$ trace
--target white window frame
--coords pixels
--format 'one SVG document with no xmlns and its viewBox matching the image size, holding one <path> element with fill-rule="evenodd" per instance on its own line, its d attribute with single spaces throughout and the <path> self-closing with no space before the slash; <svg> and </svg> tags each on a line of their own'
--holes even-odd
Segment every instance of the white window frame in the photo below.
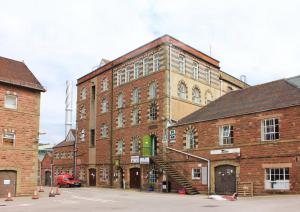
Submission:
<svg viewBox="0 0 300 212">
<path fill-rule="evenodd" d="M 17 95 L 9 94 L 5 94 L 5 100 L 4 107 L 8 109 L 11 109 L 16 110 L 18 106 L 18 99 Z M 13 101 L 14 99 L 14 104 L 10 105 L 9 103 L 8 105 L 8 98 L 12 98 L 10 97 L 14 98 Z"/>
<path fill-rule="evenodd" d="M 139 68 L 140 62 L 136 62 L 134 65 L 134 79 L 138 79 L 139 77 L 139 72 L 140 72 Z"/>
<path fill-rule="evenodd" d="M 123 112 L 121 111 L 119 111 L 118 116 L 118 126 L 117 124 L 118 128 L 122 128 L 124 126 L 123 119 Z"/>
<path fill-rule="evenodd" d="M 185 74 L 186 69 L 185 66 L 185 56 L 183 55 L 179 55 L 179 73 L 184 74 Z"/>
<path fill-rule="evenodd" d="M 134 88 L 132 92 L 132 100 L 133 104 L 138 104 L 139 102 L 139 89 L 138 88 Z"/>
<path fill-rule="evenodd" d="M 80 134 L 79 138 L 80 136 L 80 140 L 81 142 L 85 142 L 85 140 L 86 134 L 85 129 L 82 129 L 80 132 Z"/>
<path fill-rule="evenodd" d="M 124 141 L 120 140 L 119 142 L 118 140 L 117 147 L 117 155 L 123 155 L 124 151 Z"/>
<path fill-rule="evenodd" d="M 2 144 L 4 144 L 4 139 L 10 140 L 8 142 L 12 143 L 12 146 L 15 147 L 16 137 L 16 133 L 14 132 L 4 131 L 2 139 Z"/>
<path fill-rule="evenodd" d="M 108 102 L 107 98 L 103 98 L 101 104 L 101 111 L 102 113 L 106 113 L 108 110 Z"/>
<path fill-rule="evenodd" d="M 135 125 L 139 124 L 139 110 L 140 109 L 137 108 L 133 109 L 132 114 L 132 124 Z"/>
<path fill-rule="evenodd" d="M 195 80 L 199 80 L 199 63 L 195 61 L 193 63 L 193 77 Z"/>
<path fill-rule="evenodd" d="M 202 171 L 201 167 L 197 168 L 192 168 L 192 180 L 201 180 L 201 177 Z M 195 174 L 199 174 L 199 176 L 195 176 Z M 199 173 L 196 173 L 197 172 Z"/>
<path fill-rule="evenodd" d="M 154 103 L 153 102 L 150 106 L 150 110 L 149 113 L 150 111 L 149 118 L 151 121 L 156 121 L 158 118 L 158 112 L 157 105 Z"/>
<path fill-rule="evenodd" d="M 107 91 L 108 89 L 108 79 L 106 78 L 104 78 L 102 82 L 102 91 Z"/>
<path fill-rule="evenodd" d="M 178 96 L 182 99 L 186 100 L 187 98 L 187 91 L 188 93 L 187 89 L 188 90 L 186 85 L 182 82 L 179 82 L 178 87 Z"/>
<path fill-rule="evenodd" d="M 101 138 L 107 138 L 108 136 L 108 126 L 105 124 L 104 123 L 101 127 Z"/>
<path fill-rule="evenodd" d="M 156 82 L 152 82 L 149 87 L 149 98 L 151 99 L 155 99 L 157 96 L 157 83 Z"/>
<path fill-rule="evenodd" d="M 118 95 L 117 100 L 117 108 L 119 109 L 124 107 L 124 93 L 123 95 L 122 93 Z"/>
<path fill-rule="evenodd" d="M 211 70 L 209 68 L 205 68 L 205 79 L 206 81 L 210 86 L 211 82 Z"/>
<path fill-rule="evenodd" d="M 129 83 L 131 79 L 130 78 L 130 74 L 131 70 L 130 67 L 126 67 L 125 72 L 125 80 L 126 84 L 128 81 Z"/>
<path fill-rule="evenodd" d="M 80 98 L 81 100 L 85 100 L 87 95 L 87 91 L 86 87 L 83 87 L 81 90 L 80 94 Z"/>
<path fill-rule="evenodd" d="M 261 121 L 261 140 L 264 141 L 275 141 L 280 139 L 280 131 L 279 118 L 271 118 L 269 119 L 265 119 Z M 279 130 L 277 131 L 276 132 L 276 127 Z M 268 139 L 268 134 L 271 137 L 269 138 Z M 277 138 L 276 139 L 276 134 L 279 137 Z M 271 121 L 272 123 L 272 124 L 270 123 Z M 277 125 L 276 123 L 277 121 Z M 268 124 L 269 122 L 269 126 Z"/>
<path fill-rule="evenodd" d="M 234 138 L 233 134 L 234 130 L 233 132 L 234 129 L 232 125 L 222 125 L 224 126 L 220 126 L 219 131 L 219 144 L 222 145 L 230 145 L 234 143 Z"/>
<path fill-rule="evenodd" d="M 149 58 L 147 57 L 143 59 L 143 76 L 145 76 L 149 75 Z"/>
<path fill-rule="evenodd" d="M 188 130 L 186 133 L 186 149 L 194 149 L 196 147 L 195 142 L 195 132 L 192 130 Z"/>
<path fill-rule="evenodd" d="M 86 110 L 85 106 L 82 106 L 80 109 L 79 114 L 80 112 L 79 116 L 80 114 L 80 119 L 82 119 L 86 118 Z"/>
<path fill-rule="evenodd" d="M 265 190 L 290 190 L 290 169 L 285 167 L 281 167 L 283 168 L 266 168 L 265 171 Z"/>
<path fill-rule="evenodd" d="M 193 103 L 197 104 L 201 104 L 201 92 L 199 88 L 194 88 L 192 92 L 192 97 Z M 196 94 L 197 92 L 198 96 Z"/>
<path fill-rule="evenodd" d="M 139 145 L 139 139 L 135 137 L 134 137 L 132 141 L 132 153 L 137 154 L 140 152 Z"/>
<path fill-rule="evenodd" d="M 159 71 L 160 67 L 160 63 L 159 58 L 160 60 L 159 55 L 159 53 L 157 53 L 153 55 L 153 72 L 155 72 Z"/>
</svg>

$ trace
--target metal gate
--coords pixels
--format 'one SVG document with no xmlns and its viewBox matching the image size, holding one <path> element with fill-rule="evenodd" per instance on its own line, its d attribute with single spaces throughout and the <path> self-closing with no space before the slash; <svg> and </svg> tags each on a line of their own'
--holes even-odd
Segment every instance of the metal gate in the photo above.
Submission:
<svg viewBox="0 0 300 212">
<path fill-rule="evenodd" d="M 221 166 L 215 167 L 215 193 L 220 194 L 226 194 L 230 195 L 236 192 L 236 168 L 235 166 L 227 165 L 223 165 Z"/>
<path fill-rule="evenodd" d="M 140 189 L 141 184 L 140 169 L 141 168 L 131 168 L 130 171 L 130 188 Z"/>
<path fill-rule="evenodd" d="M 6 197 L 9 191 L 10 193 L 11 191 L 11 195 L 14 196 L 16 195 L 16 187 L 17 173 L 16 171 L 4 170 L 6 171 L 0 170 L 0 197 Z"/>
</svg>

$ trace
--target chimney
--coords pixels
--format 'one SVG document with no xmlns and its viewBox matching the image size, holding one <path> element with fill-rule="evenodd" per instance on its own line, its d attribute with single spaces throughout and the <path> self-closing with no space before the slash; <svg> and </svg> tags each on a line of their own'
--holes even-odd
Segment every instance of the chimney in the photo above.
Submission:
<svg viewBox="0 0 300 212">
<path fill-rule="evenodd" d="M 70 80 L 66 81 L 66 94 L 65 107 L 66 105 L 65 112 L 65 137 L 66 137 L 69 131 L 72 127 L 72 81 L 68 81 Z"/>
</svg>

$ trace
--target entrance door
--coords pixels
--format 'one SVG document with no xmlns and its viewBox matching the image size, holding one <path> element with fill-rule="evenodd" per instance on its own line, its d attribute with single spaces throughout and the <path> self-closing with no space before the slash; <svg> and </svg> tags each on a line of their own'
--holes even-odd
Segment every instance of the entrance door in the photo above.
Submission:
<svg viewBox="0 0 300 212">
<path fill-rule="evenodd" d="M 92 168 L 93 169 L 89 169 L 89 186 L 96 186 L 96 169 Z"/>
<path fill-rule="evenodd" d="M 45 171 L 45 186 L 51 186 L 51 172 L 49 171 Z"/>
<path fill-rule="evenodd" d="M 16 171 L 8 171 L 4 170 L 6 171 L 0 171 L 0 198 L 2 197 L 6 197 L 8 193 L 9 191 L 13 197 L 16 193 L 16 183 L 17 175 Z"/>
<path fill-rule="evenodd" d="M 157 155 L 157 137 L 155 135 L 151 135 L 151 152 L 152 154 L 150 155 L 154 156 Z"/>
<path fill-rule="evenodd" d="M 225 194 L 230 195 L 236 192 L 236 168 L 235 166 L 227 165 L 223 165 L 215 168 L 215 192 L 218 194 Z"/>
<path fill-rule="evenodd" d="M 140 169 L 141 168 L 131 168 L 130 171 L 130 188 L 140 189 L 141 184 Z"/>
</svg>

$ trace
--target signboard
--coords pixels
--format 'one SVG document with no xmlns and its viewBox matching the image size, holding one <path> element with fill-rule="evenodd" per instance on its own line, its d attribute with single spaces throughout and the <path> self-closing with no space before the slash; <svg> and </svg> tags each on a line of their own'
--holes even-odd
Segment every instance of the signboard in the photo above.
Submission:
<svg viewBox="0 0 300 212">
<path fill-rule="evenodd" d="M 171 129 L 170 132 L 170 141 L 173 142 L 171 141 L 175 142 L 176 138 L 176 130 L 175 129 Z"/>
<path fill-rule="evenodd" d="M 150 158 L 148 157 L 140 157 L 140 164 L 149 164 L 150 162 Z"/>
<path fill-rule="evenodd" d="M 5 185 L 10 185 L 10 180 L 4 180 L 3 183 Z"/>
<path fill-rule="evenodd" d="M 141 161 L 140 160 L 139 156 L 131 156 L 131 163 L 133 164 L 137 164 Z"/>
<path fill-rule="evenodd" d="M 227 149 L 213 150 L 210 151 L 210 154 L 214 155 L 217 154 L 227 154 L 238 153 L 239 155 L 240 151 L 240 148 L 230 148 L 232 149 Z"/>
</svg>

